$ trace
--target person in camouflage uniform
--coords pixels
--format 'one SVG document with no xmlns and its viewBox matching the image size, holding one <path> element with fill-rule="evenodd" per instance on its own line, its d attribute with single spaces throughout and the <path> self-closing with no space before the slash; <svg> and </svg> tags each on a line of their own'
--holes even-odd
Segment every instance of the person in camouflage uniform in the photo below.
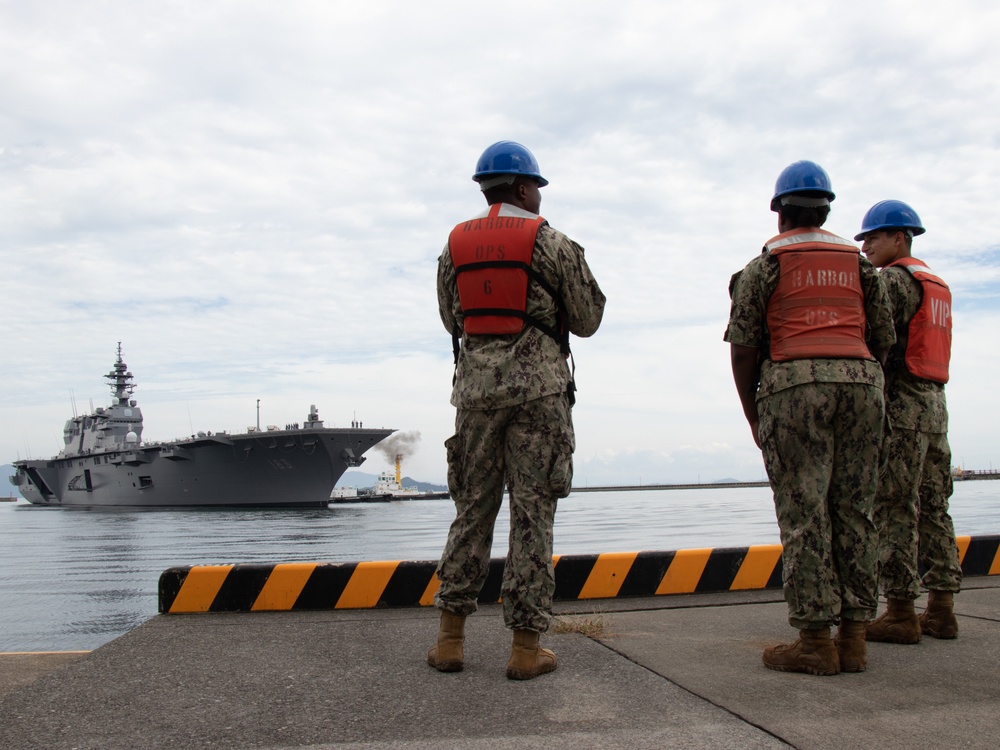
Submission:
<svg viewBox="0 0 1000 750">
<path fill-rule="evenodd" d="M 440 584 L 434 602 L 442 613 L 437 642 L 428 654 L 428 663 L 440 671 L 462 670 L 465 617 L 477 610 L 477 601 L 488 572 L 495 521 L 507 484 L 510 509 L 510 535 L 501 589 L 505 625 L 513 631 L 512 653 L 505 672 L 510 679 L 528 679 L 556 669 L 555 654 L 538 646 L 539 634 L 548 630 L 555 584 L 553 562 L 553 523 L 558 499 L 570 494 L 575 439 L 571 413 L 574 386 L 568 360 L 568 333 L 586 337 L 596 332 L 602 320 L 605 299 L 585 260 L 583 248 L 540 218 L 540 187 L 546 185 L 530 152 L 519 144 L 503 141 L 489 147 L 480 159 L 475 177 L 489 206 L 485 213 L 455 228 L 439 260 L 437 286 L 440 319 L 456 340 L 456 370 L 451 402 L 457 409 L 455 434 L 446 441 L 449 491 L 457 509 L 437 571 Z M 517 227 L 537 226 L 532 248 L 531 234 L 524 235 L 528 253 L 523 303 L 494 313 L 493 323 L 473 317 L 480 287 L 491 301 L 502 287 L 518 285 L 501 266 L 509 261 Z M 464 232 L 493 232 L 475 241 L 474 258 L 484 259 L 494 247 L 505 260 L 477 270 L 487 275 L 463 287 L 454 260 L 465 246 Z M 511 328 L 515 331 L 504 334 L 475 332 Z"/>
<path fill-rule="evenodd" d="M 734 381 L 755 442 L 761 449 L 772 488 L 781 538 L 784 588 L 791 626 L 800 630 L 798 641 L 765 649 L 762 661 L 770 669 L 823 675 L 865 670 L 867 663 L 863 626 L 874 614 L 877 603 L 875 564 L 876 533 L 872 515 L 883 421 L 883 375 L 880 362 L 894 339 L 890 306 L 877 272 L 849 241 L 821 229 L 834 196 L 825 170 L 805 160 L 791 165 L 780 174 L 770 208 L 778 213 L 779 234 L 731 281 L 731 313 L 724 339 L 730 343 Z M 840 622 L 836 642 L 830 639 L 830 627 Z M 853 313 L 853 326 L 843 323 Z M 836 263 L 836 274 L 825 268 Z"/>
<path fill-rule="evenodd" d="M 867 640 L 911 644 L 920 642 L 922 633 L 938 638 L 956 638 L 959 629 L 953 610 L 953 595 L 960 590 L 962 575 L 952 519 L 948 512 L 952 481 L 945 384 L 951 343 L 951 297 L 946 285 L 932 273 L 928 295 L 921 277 L 932 272 L 921 262 L 911 257 L 912 238 L 925 232 L 917 213 L 902 201 L 879 201 L 867 212 L 856 240 L 863 241 L 862 250 L 880 272 L 891 301 L 897 340 L 887 358 L 885 393 L 888 425 L 875 514 L 879 534 L 878 561 L 880 586 L 887 599 L 887 611 L 867 627 Z M 926 364 L 912 359 L 911 342 L 918 351 L 933 351 L 922 340 L 921 327 L 911 328 L 919 310 L 933 306 L 942 312 L 937 317 L 938 351 L 928 372 Z M 921 582 L 928 590 L 928 606 L 919 619 L 913 603 L 919 597 Z M 918 564 L 926 570 L 921 580 Z"/>
</svg>

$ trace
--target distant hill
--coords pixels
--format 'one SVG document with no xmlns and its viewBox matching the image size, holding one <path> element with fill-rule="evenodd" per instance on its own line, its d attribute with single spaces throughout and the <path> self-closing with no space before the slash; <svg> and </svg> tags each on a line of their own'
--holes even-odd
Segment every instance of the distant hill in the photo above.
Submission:
<svg viewBox="0 0 1000 750">
<path fill-rule="evenodd" d="M 370 488 L 374 487 L 378 478 L 377 474 L 370 474 L 358 471 L 348 471 L 337 481 L 336 487 Z M 418 481 L 404 475 L 401 483 L 403 487 L 407 488 L 414 487 L 420 491 L 431 492 L 442 492 L 447 491 L 447 486 Z"/>
</svg>

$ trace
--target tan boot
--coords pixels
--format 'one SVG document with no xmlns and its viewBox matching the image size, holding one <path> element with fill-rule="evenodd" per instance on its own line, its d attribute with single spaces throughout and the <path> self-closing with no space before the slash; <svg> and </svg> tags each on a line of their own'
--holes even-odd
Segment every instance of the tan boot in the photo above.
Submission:
<svg viewBox="0 0 1000 750">
<path fill-rule="evenodd" d="M 793 643 L 779 645 L 765 649 L 763 656 L 763 662 L 767 668 L 779 671 L 792 672 L 802 672 L 815 675 L 826 676 L 839 674 L 840 669 L 838 651 L 830 637 L 830 627 L 799 630 L 800 638 Z"/>
<path fill-rule="evenodd" d="M 462 670 L 464 665 L 463 658 L 464 629 L 466 617 L 454 614 L 442 609 L 437 642 L 428 652 L 427 661 L 429 665 L 442 672 L 457 672 Z"/>
<path fill-rule="evenodd" d="M 930 590 L 928 594 L 928 603 L 924 612 L 919 618 L 920 629 L 922 633 L 941 639 L 953 639 L 957 637 L 958 631 L 958 626 L 953 607 L 953 592 Z"/>
<path fill-rule="evenodd" d="M 506 675 L 508 679 L 517 680 L 527 680 L 556 669 L 556 658 L 553 651 L 539 647 L 539 632 L 523 629 L 513 630 L 513 639 L 511 656 L 506 667 Z"/>
<path fill-rule="evenodd" d="M 842 618 L 836 638 L 836 644 L 841 672 L 862 672 L 866 670 L 867 664 L 866 631 L 866 622 Z"/>
<path fill-rule="evenodd" d="M 921 630 L 919 621 L 914 609 L 914 601 L 892 598 L 887 599 L 887 611 L 881 616 L 866 626 L 866 640 L 871 641 L 905 644 L 915 644 L 921 641 Z"/>
</svg>

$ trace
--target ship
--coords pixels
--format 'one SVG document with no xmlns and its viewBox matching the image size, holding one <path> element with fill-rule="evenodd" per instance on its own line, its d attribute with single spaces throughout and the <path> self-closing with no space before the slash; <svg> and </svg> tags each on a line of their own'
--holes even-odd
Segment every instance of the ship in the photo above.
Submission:
<svg viewBox="0 0 1000 750">
<path fill-rule="evenodd" d="M 333 490 L 329 500 L 334 503 L 372 502 L 412 499 L 438 499 L 450 497 L 449 492 L 423 491 L 415 487 L 406 487 L 402 485 L 401 467 L 403 455 L 398 453 L 395 457 L 395 471 L 387 470 L 380 472 L 373 488 L 360 490 L 354 487 L 340 487 Z"/>
<path fill-rule="evenodd" d="M 111 405 L 94 409 L 92 414 L 75 415 L 64 423 L 64 449 L 51 459 L 15 461 L 10 481 L 30 504 L 59 507 L 328 507 L 332 488 L 348 468 L 360 466 L 366 459 L 364 453 L 396 431 L 388 428 L 363 428 L 361 422 L 352 422 L 351 428 L 326 428 L 313 404 L 304 422 L 279 426 L 248 427 L 245 432 L 199 432 L 187 438 L 164 442 L 142 442 L 143 416 L 134 397 L 135 379 L 123 360 L 120 342 L 112 371 L 105 375 L 112 392 Z"/>
</svg>

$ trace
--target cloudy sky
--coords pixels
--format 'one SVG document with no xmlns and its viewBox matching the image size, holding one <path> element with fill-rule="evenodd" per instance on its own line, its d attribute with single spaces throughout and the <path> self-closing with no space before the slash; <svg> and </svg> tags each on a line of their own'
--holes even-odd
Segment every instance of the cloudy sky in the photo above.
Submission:
<svg viewBox="0 0 1000 750">
<path fill-rule="evenodd" d="M 838 196 L 827 229 L 853 237 L 868 206 L 887 197 L 911 202 L 929 229 L 914 251 L 951 282 L 955 298 L 955 340 L 949 397 L 954 460 L 967 468 L 1000 468 L 997 431 L 1000 310 L 1000 50 L 1000 6 L 987 0 L 940 3 L 630 2 L 605 3 L 323 2 L 0 1 L 0 260 L 4 282 L 0 371 L 0 463 L 57 453 L 66 417 L 109 402 L 105 381 L 119 342 L 136 381 L 147 439 L 172 439 L 200 430 L 239 430 L 261 424 L 302 421 L 313 403 L 329 426 L 390 426 L 421 437 L 403 472 L 424 481 L 444 481 L 444 441 L 453 427 L 451 341 L 438 319 L 434 286 L 436 262 L 451 226 L 485 207 L 470 174 L 482 149 L 498 139 L 516 139 L 532 149 L 551 184 L 543 191 L 542 215 L 583 245 L 608 301 L 603 327 L 592 339 L 574 341 L 578 379 L 576 484 L 762 479 L 764 467 L 741 414 L 722 337 L 728 314 L 727 281 L 777 230 L 768 206 L 777 174 L 790 162 L 810 158 L 827 168 Z M 385 459 L 370 451 L 366 472 L 388 467 Z"/>
</svg>

